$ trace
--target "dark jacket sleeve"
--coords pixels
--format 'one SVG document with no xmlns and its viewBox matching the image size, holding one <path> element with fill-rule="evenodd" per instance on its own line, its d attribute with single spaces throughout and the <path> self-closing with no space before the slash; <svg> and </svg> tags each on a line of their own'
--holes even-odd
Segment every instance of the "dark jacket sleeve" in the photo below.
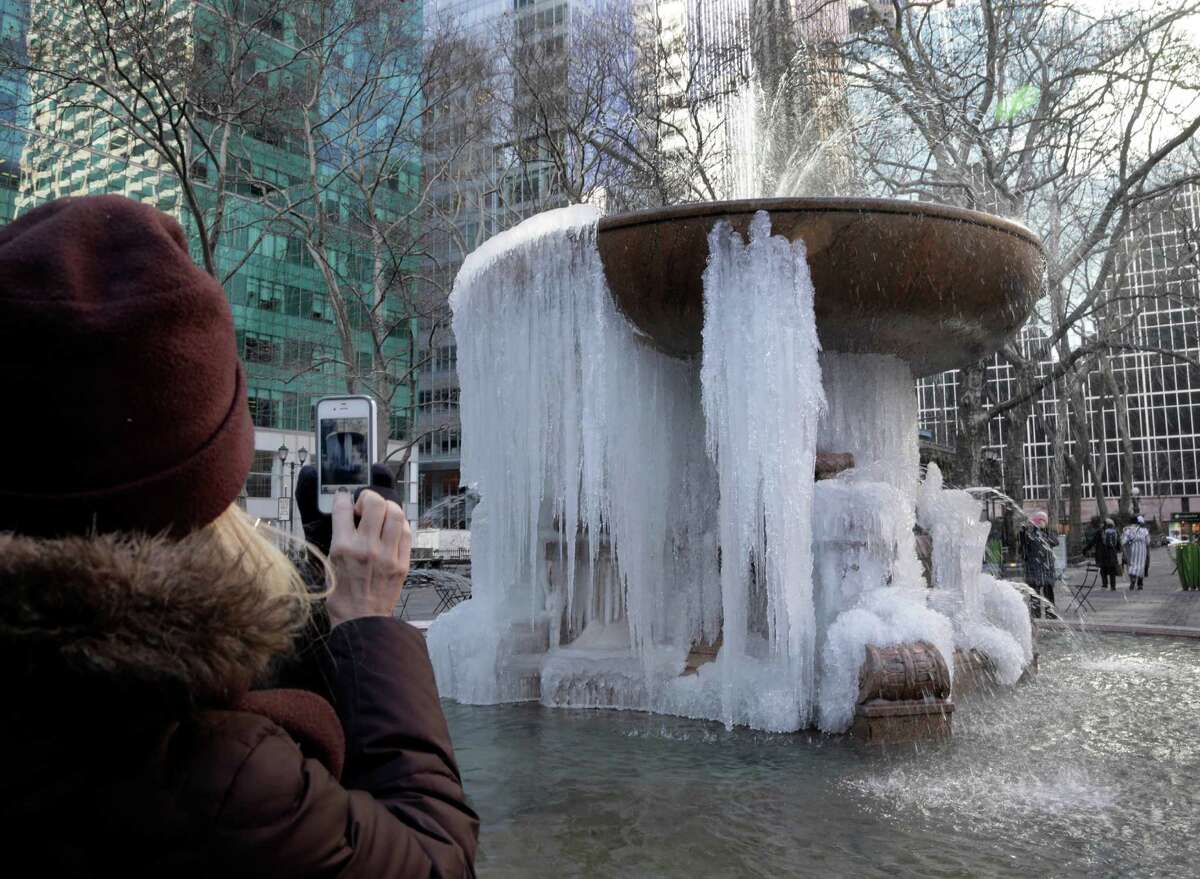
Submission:
<svg viewBox="0 0 1200 879">
<path fill-rule="evenodd" d="M 335 705 L 346 736 L 347 748 L 342 783 L 348 789 L 364 791 L 392 815 L 430 859 L 429 876 L 472 876 L 479 820 L 466 801 L 423 636 L 413 627 L 390 618 L 370 617 L 343 623 L 332 630 L 329 640 Z"/>
<path fill-rule="evenodd" d="M 346 763 L 339 783 L 318 760 L 305 758 L 295 740 L 265 717 L 236 711 L 209 712 L 200 723 L 182 726 L 174 735 L 172 750 L 183 756 L 175 773 L 184 805 L 212 834 L 210 853 L 227 876 L 336 877 L 340 879 L 408 879 L 472 877 L 479 819 L 466 803 L 423 637 L 409 625 L 381 617 L 343 623 L 328 635 L 329 678 L 346 738 Z"/>
</svg>

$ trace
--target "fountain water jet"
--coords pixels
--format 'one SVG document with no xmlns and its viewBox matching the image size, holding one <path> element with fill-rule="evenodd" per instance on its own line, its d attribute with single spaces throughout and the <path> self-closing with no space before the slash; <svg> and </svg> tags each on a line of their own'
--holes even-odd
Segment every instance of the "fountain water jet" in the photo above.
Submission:
<svg viewBox="0 0 1200 879">
<path fill-rule="evenodd" d="M 1014 682 L 1029 651 L 1029 620 L 1011 612 L 1021 596 L 1007 584 L 983 581 L 977 505 L 965 493 L 942 490 L 936 471 L 919 484 L 913 376 L 957 365 L 993 351 L 1028 313 L 1041 259 L 1037 240 L 1020 226 L 973 212 L 911 204 L 824 199 L 701 205 L 602 219 L 588 207 L 549 212 L 491 240 L 466 259 L 452 294 L 462 388 L 465 474 L 482 492 L 473 527 L 474 598 L 435 621 L 428 638 L 443 695 L 476 704 L 538 698 L 546 704 L 650 710 L 783 731 L 816 724 L 836 732 L 897 688 L 860 692 L 858 677 L 869 647 L 897 650 L 901 665 L 933 669 L 925 679 L 915 675 L 903 701 L 948 716 L 939 663 L 949 681 L 956 650 L 998 653 L 997 677 Z M 912 534 L 916 522 L 934 535 L 933 588 L 925 588 Z M 813 478 L 817 451 L 852 455 L 855 467 L 819 483 Z"/>
</svg>

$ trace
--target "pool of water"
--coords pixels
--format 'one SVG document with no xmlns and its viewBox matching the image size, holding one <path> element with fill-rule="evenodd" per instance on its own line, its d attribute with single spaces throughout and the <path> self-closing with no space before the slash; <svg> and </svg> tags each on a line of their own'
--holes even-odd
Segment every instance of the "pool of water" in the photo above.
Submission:
<svg viewBox="0 0 1200 879">
<path fill-rule="evenodd" d="M 478 870 L 482 877 L 665 877 L 920 876 L 925 877 L 1068 876 L 1200 876 L 1200 642 L 1123 636 L 1080 636 L 1055 633 L 1040 638 L 1041 672 L 1033 682 L 996 695 L 963 699 L 956 710 L 952 741 L 919 747 L 872 749 L 845 738 L 729 731 L 716 724 L 625 712 L 556 710 L 528 704 L 484 708 L 445 703 L 468 794 L 483 820 Z"/>
</svg>

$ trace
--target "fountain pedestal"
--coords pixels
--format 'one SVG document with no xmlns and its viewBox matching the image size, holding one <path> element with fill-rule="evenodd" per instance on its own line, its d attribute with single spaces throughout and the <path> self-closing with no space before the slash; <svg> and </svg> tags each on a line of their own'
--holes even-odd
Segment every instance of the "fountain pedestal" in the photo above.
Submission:
<svg viewBox="0 0 1200 879">
<path fill-rule="evenodd" d="M 858 703 L 851 731 L 854 736 L 872 744 L 899 744 L 950 736 L 954 706 L 950 698 L 951 686 L 949 671 L 939 651 L 926 641 L 881 648 L 869 645 L 860 671 Z"/>
</svg>

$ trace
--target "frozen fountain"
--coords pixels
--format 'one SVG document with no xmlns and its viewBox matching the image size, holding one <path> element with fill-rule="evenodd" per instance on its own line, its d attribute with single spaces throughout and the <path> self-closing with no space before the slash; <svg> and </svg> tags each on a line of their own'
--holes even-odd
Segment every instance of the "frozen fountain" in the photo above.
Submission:
<svg viewBox="0 0 1200 879">
<path fill-rule="evenodd" d="M 552 706 L 634 709 L 708 719 L 773 731 L 852 729 L 871 740 L 948 732 L 954 693 L 966 671 L 1012 685 L 1033 660 L 1029 617 L 1018 589 L 980 570 L 987 527 L 968 493 L 943 489 L 936 467 L 920 478 L 914 378 L 977 360 L 998 348 L 1029 314 L 1040 273 L 1040 243 L 1021 225 L 971 211 L 904 202 L 828 199 L 788 199 L 696 205 L 604 218 L 588 206 L 546 212 L 488 241 L 464 261 L 451 298 L 459 350 L 465 479 L 481 491 L 472 526 L 473 598 L 434 621 L 428 639 L 442 695 L 476 705 L 535 699 Z M 927 583 L 913 534 L 918 527 L 932 536 L 932 574 Z"/>
</svg>

